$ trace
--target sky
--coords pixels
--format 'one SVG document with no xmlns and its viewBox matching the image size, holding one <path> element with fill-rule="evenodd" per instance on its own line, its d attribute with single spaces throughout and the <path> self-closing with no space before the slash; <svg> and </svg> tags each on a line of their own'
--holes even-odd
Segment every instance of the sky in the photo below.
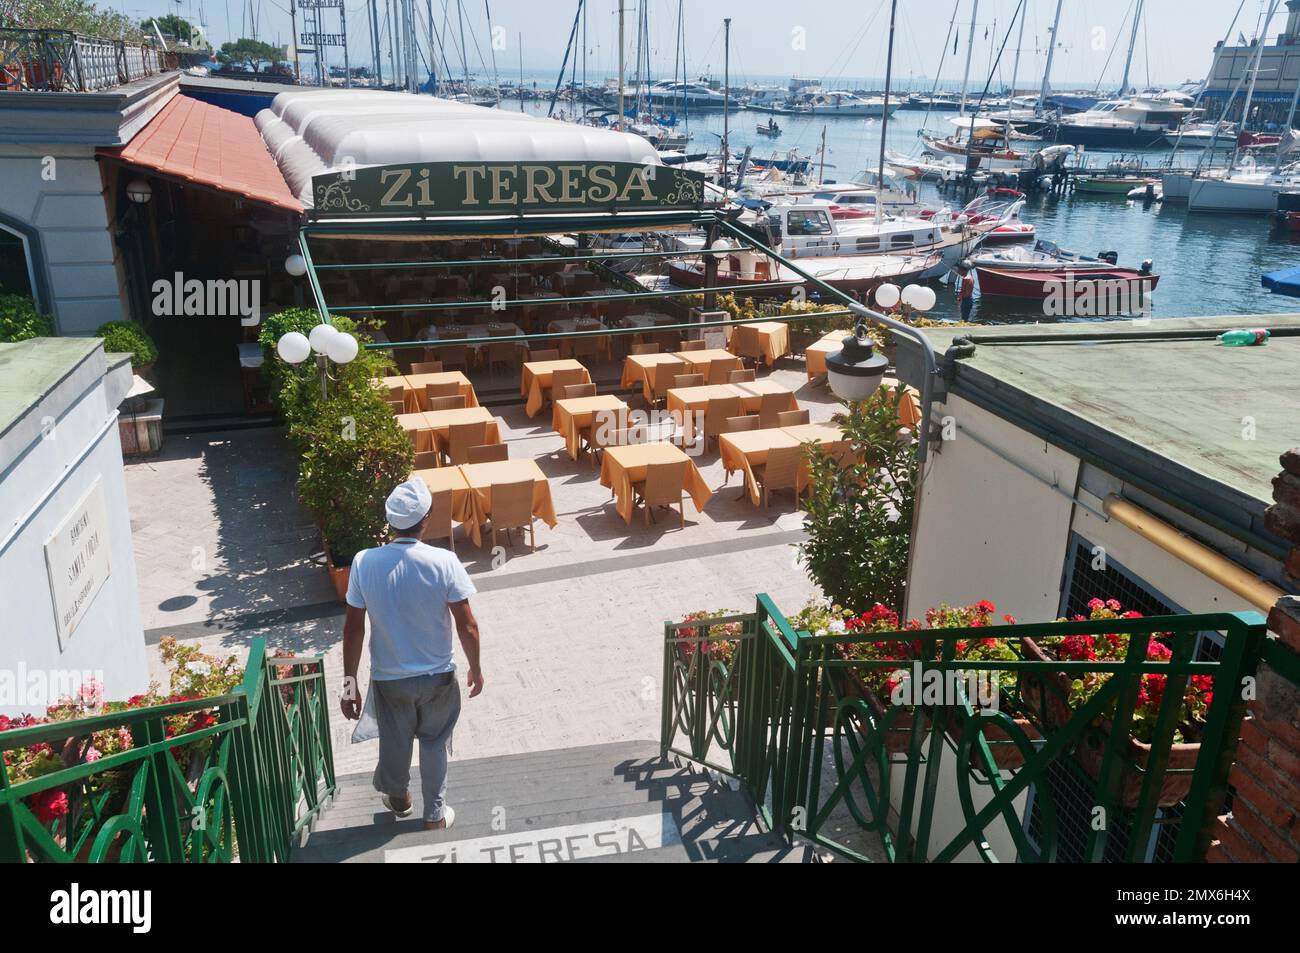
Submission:
<svg viewBox="0 0 1300 953">
<path fill-rule="evenodd" d="M 794 76 L 815 77 L 826 82 L 884 76 L 890 0 L 823 0 L 799 4 L 786 0 L 685 0 L 685 45 L 689 72 L 721 77 L 723 70 L 723 17 L 731 17 L 731 74 L 733 83 Z M 973 7 L 977 5 L 971 84 L 983 84 L 1004 41 L 1006 45 L 995 74 L 995 85 L 1010 83 L 1017 47 L 1021 48 L 1018 88 L 1035 88 L 1042 76 L 1055 0 L 899 0 L 894 69 L 898 88 L 927 88 L 938 70 L 946 81 L 962 79 Z M 1130 83 L 1166 85 L 1204 78 L 1214 47 L 1228 32 L 1240 3 L 1242 8 L 1230 35 L 1254 36 L 1268 0 L 1147 0 L 1136 39 Z M 521 46 L 524 72 L 530 79 L 558 72 L 578 4 L 568 0 L 462 0 L 470 72 L 480 78 L 492 75 L 494 52 L 497 73 L 504 82 L 519 77 Z M 1118 86 L 1130 38 L 1135 0 L 1064 0 L 1053 86 Z M 287 0 L 100 0 L 136 19 L 175 11 L 193 22 L 205 22 L 213 45 L 251 32 L 250 4 L 260 40 L 287 44 L 291 35 Z M 586 0 L 586 77 L 596 83 L 617 73 L 618 0 Z M 648 12 L 652 70 L 659 76 L 673 75 L 679 0 L 642 0 Z M 415 0 L 424 39 L 430 8 L 437 28 L 449 21 L 453 38 L 446 54 L 455 76 L 462 73 L 456 0 Z M 368 0 L 346 0 L 352 64 L 369 63 Z M 633 68 L 637 0 L 624 0 L 628 70 Z M 1008 29 L 1020 2 L 1025 3 L 1024 38 L 1019 42 L 1019 23 Z M 1285 24 L 1286 9 L 1281 3 L 1267 35 L 1275 36 Z M 490 8 L 496 41 L 493 51 L 485 9 Z M 325 11 L 326 30 L 333 30 L 337 12 Z M 382 24 L 389 0 L 376 0 Z M 950 29 L 956 7 L 956 53 Z"/>
</svg>

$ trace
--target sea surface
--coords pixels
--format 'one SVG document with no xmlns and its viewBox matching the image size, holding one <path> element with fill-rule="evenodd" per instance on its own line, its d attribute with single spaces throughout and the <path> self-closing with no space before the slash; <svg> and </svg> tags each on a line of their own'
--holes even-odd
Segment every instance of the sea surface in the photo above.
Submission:
<svg viewBox="0 0 1300 953">
<path fill-rule="evenodd" d="M 1135 266 L 1150 258 L 1160 281 L 1150 306 L 1153 318 L 1300 312 L 1300 300 L 1271 293 L 1259 284 L 1263 272 L 1300 266 L 1300 241 L 1269 217 L 1190 213 L 1185 204 L 1145 204 L 1118 196 L 1042 193 L 1031 197 L 1020 216 L 1037 227 L 1039 237 L 1084 254 L 1117 251 L 1120 264 Z M 783 133 L 775 140 L 759 136 L 754 129 L 768 114 L 738 110 L 727 115 L 728 133 L 733 153 L 752 145 L 754 157 L 784 157 L 791 149 L 815 158 L 826 130 L 826 180 L 851 181 L 864 169 L 878 166 L 881 122 L 873 119 L 776 116 Z M 887 125 L 888 150 L 909 155 L 919 152 L 918 133 L 923 126 L 944 136 L 953 129 L 949 114 L 897 111 Z M 978 300 L 971 320 L 993 323 L 1096 319 L 1086 317 L 1060 318 L 1043 314 L 1042 304 L 990 299 Z M 721 112 L 690 115 L 689 126 L 692 137 L 688 151 L 717 151 L 724 124 Z M 940 286 L 934 317 L 955 317 L 956 304 L 949 288 Z M 941 194 L 936 186 L 923 184 L 922 199 L 961 206 L 961 195 Z M 1153 169 L 1168 162 L 1172 149 L 1132 152 Z M 1089 150 L 1085 159 L 1092 167 L 1104 167 L 1116 154 Z M 1195 166 L 1199 150 L 1180 150 L 1175 165 Z M 526 111 L 546 115 L 547 101 L 526 101 Z M 519 100 L 504 100 L 500 109 L 519 110 Z M 556 103 L 557 115 L 573 104 Z"/>
</svg>

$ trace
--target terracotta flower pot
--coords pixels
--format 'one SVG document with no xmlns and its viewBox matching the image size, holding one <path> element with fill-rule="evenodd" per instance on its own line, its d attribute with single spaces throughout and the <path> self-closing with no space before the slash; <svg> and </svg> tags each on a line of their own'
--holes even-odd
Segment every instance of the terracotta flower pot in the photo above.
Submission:
<svg viewBox="0 0 1300 953">
<path fill-rule="evenodd" d="M 327 571 L 336 593 L 337 600 L 340 604 L 344 604 L 350 578 L 350 566 L 337 566 L 333 560 L 331 549 L 328 539 L 322 535 L 322 543 L 325 556 Z"/>
<path fill-rule="evenodd" d="M 1026 671 L 1019 674 L 1021 700 L 1032 709 L 1049 729 L 1060 729 L 1074 713 L 1068 703 L 1071 681 L 1064 673 L 1049 672 L 1039 676 Z M 1185 798 L 1191 787 L 1194 768 L 1199 755 L 1200 743 L 1171 744 L 1166 773 L 1160 778 L 1156 804 L 1162 808 L 1172 807 Z M 1119 754 L 1123 762 L 1119 795 L 1121 807 L 1129 811 L 1137 806 L 1153 747 L 1130 736 Z M 1074 759 L 1093 781 L 1099 780 L 1106 745 L 1113 728 L 1113 721 L 1103 717 L 1097 719 L 1072 751 Z M 1021 639 L 1024 656 L 1029 661 L 1054 661 L 1030 637 Z M 1180 773 L 1169 773 L 1169 769 L 1178 769 Z"/>
</svg>

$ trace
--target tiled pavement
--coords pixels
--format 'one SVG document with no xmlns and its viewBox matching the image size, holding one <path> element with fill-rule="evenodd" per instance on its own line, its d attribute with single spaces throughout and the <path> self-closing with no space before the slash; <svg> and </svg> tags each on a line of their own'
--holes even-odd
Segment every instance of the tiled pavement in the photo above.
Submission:
<svg viewBox="0 0 1300 953">
<path fill-rule="evenodd" d="M 539 522 L 536 554 L 519 544 L 504 564 L 493 569 L 490 553 L 458 538 L 458 550 L 481 592 L 473 601 L 484 634 L 484 695 L 466 704 L 454 743 L 458 760 L 657 737 L 662 622 L 700 608 L 749 608 L 756 592 L 769 592 L 781 606 L 797 609 L 816 593 L 794 556 L 802 520 L 785 494 L 766 515 L 739 497 L 738 475 L 727 485 L 715 451 L 695 459 L 709 485 L 718 491 L 702 515 L 688 503 L 686 529 L 664 514 L 651 527 L 623 525 L 591 464 L 570 462 L 547 414 L 529 420 L 517 399 L 517 379 L 475 380 L 482 399 L 502 421 L 512 457 L 534 457 L 550 478 L 559 524 L 553 531 Z M 276 647 L 327 655 L 327 670 L 337 682 L 341 667 L 341 612 L 319 560 L 320 544 L 311 516 L 295 501 L 295 463 L 280 430 L 266 429 L 168 437 L 162 456 L 126 467 L 146 631 L 152 643 L 165 634 L 200 641 L 208 651 L 243 653 L 252 637 L 264 636 Z M 815 421 L 828 419 L 836 407 L 824 387 L 806 384 L 801 363 L 788 360 L 772 376 L 792 387 Z M 350 747 L 342 719 L 333 713 L 339 774 L 363 770 L 373 762 L 375 742 Z M 617 369 L 607 365 L 596 372 L 601 393 L 615 389 Z"/>
</svg>

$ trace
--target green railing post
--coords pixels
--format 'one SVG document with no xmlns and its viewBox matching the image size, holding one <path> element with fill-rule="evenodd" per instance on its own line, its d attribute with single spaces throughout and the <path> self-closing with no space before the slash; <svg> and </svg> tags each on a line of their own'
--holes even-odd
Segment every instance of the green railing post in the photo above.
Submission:
<svg viewBox="0 0 1300 953">
<path fill-rule="evenodd" d="M 152 750 L 145 769 L 148 773 L 145 795 L 146 820 L 154 860 L 171 863 L 185 862 L 185 853 L 180 832 L 180 817 L 179 804 L 171 775 L 171 751 L 167 746 L 164 719 L 155 718 L 144 722 L 141 728 L 144 744 Z"/>
</svg>

